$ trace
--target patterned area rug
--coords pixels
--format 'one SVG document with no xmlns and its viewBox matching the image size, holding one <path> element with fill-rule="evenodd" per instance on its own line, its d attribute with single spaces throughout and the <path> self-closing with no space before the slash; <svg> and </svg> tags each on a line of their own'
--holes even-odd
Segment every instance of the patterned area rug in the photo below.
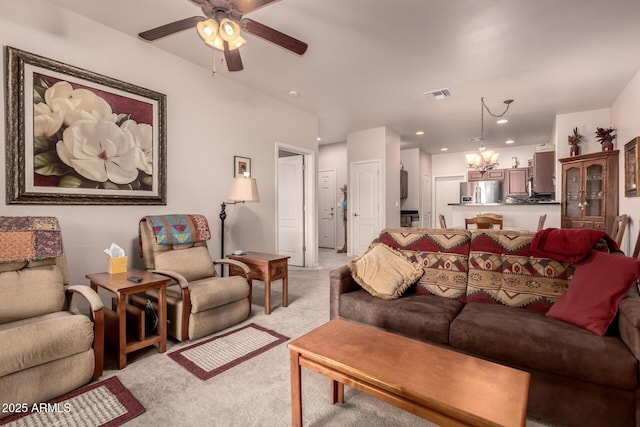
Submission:
<svg viewBox="0 0 640 427">
<path fill-rule="evenodd" d="M 289 338 L 253 323 L 237 329 L 189 346 L 168 354 L 171 358 L 199 378 L 203 380 L 207 380 L 284 342 L 290 339 Z"/>
<path fill-rule="evenodd" d="M 145 412 L 145 408 L 141 404 L 120 381 L 117 377 L 111 377 L 107 379 L 71 392 L 46 403 L 31 405 L 26 413 L 18 413 L 0 420 L 0 426 L 23 427 L 74 427 L 78 426 L 87 427 L 107 426 L 112 427 L 119 426 Z"/>
</svg>

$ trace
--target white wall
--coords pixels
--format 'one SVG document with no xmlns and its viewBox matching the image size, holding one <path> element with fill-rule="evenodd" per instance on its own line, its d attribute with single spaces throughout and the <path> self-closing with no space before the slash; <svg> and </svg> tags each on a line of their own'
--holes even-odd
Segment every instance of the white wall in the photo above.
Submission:
<svg viewBox="0 0 640 427">
<path fill-rule="evenodd" d="M 168 54 L 150 45 L 42 1 L 22 0 L 18 2 L 4 2 L 0 19 L 0 38 L 4 44 L 160 92 L 167 95 L 167 172 L 168 206 L 71 206 L 7 205 L 4 192 L 0 196 L 0 214 L 5 215 L 50 215 L 60 218 L 72 282 L 86 285 L 85 274 L 106 271 L 107 258 L 101 251 L 113 241 L 124 247 L 130 255 L 130 264 L 141 265 L 137 255 L 137 223 L 146 214 L 181 213 L 202 213 L 208 218 L 214 236 L 209 245 L 212 256 L 218 258 L 220 226 L 218 216 L 221 202 L 226 199 L 233 175 L 233 155 L 246 156 L 252 158 L 252 176 L 258 180 L 261 202 L 228 207 L 225 238 L 226 249 L 242 248 L 263 251 L 275 251 L 275 170 L 274 149 L 276 141 L 316 152 L 317 121 L 315 117 L 218 75 L 214 79 L 210 71 Z M 0 164 L 6 171 L 5 156 L 0 156 Z M 2 174 L 0 186 L 4 188 L 7 180 Z M 4 134 L 4 119 L 0 124 L 0 133 Z M 3 102 L 0 111 L 6 113 Z M 4 81 L 4 66 L 1 73 Z"/>
<path fill-rule="evenodd" d="M 385 130 L 385 158 L 384 162 L 385 168 L 385 204 L 386 208 L 385 217 L 385 227 L 400 227 L 400 135 L 387 127 Z"/>
<path fill-rule="evenodd" d="M 627 255 L 631 255 L 640 229 L 640 197 L 625 197 L 624 192 L 624 144 L 636 137 L 640 136 L 640 72 L 638 72 L 619 95 L 612 105 L 611 110 L 611 126 L 617 129 L 616 148 L 621 150 L 620 161 L 619 159 L 620 169 L 620 185 L 619 213 L 630 215 L 630 223 L 625 234 L 625 238 L 622 245 Z"/>
</svg>

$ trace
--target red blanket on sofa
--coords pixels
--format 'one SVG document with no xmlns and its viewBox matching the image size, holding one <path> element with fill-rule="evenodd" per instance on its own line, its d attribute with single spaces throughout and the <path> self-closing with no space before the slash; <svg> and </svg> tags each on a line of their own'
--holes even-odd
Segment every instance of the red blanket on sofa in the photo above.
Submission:
<svg viewBox="0 0 640 427">
<path fill-rule="evenodd" d="M 553 259 L 564 262 L 580 262 L 589 255 L 590 251 L 603 239 L 610 252 L 622 252 L 617 244 L 605 231 L 593 229 L 567 229 L 547 228 L 537 232 L 531 244 L 533 255 L 537 257 L 544 257 Z"/>
</svg>

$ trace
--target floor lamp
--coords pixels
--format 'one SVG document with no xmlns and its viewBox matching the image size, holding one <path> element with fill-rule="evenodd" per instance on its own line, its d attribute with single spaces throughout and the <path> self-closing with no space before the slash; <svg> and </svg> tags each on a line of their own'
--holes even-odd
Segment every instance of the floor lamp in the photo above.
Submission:
<svg viewBox="0 0 640 427">
<path fill-rule="evenodd" d="M 221 210 L 219 216 L 221 223 L 221 258 L 225 258 L 224 245 L 224 224 L 226 217 L 226 212 L 225 210 L 227 205 L 234 205 L 239 203 L 252 202 L 260 202 L 256 179 L 243 176 L 238 176 L 233 180 L 228 197 L 228 201 L 221 203 Z M 222 268 L 221 276 L 224 276 L 224 268 Z"/>
</svg>

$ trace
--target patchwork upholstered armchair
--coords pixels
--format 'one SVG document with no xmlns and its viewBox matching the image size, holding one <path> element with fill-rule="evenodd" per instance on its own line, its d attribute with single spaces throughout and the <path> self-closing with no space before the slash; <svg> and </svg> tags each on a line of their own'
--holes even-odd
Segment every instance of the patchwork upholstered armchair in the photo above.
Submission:
<svg viewBox="0 0 640 427">
<path fill-rule="evenodd" d="M 101 299 L 89 286 L 69 286 L 66 262 L 63 252 L 59 224 L 55 217 L 10 217 L 0 216 L 0 402 L 31 404 L 46 401 L 75 389 L 102 375 L 103 361 L 104 316 Z M 93 320 L 70 307 L 73 295 L 80 295 L 88 302 Z M 0 418 L 10 414 L 2 410 Z"/>
<path fill-rule="evenodd" d="M 143 217 L 139 224 L 140 248 L 146 270 L 172 277 L 173 281 L 167 289 L 167 330 L 169 335 L 181 341 L 200 338 L 245 320 L 251 313 L 251 280 L 249 276 L 250 271 L 246 264 L 228 259 L 212 261 L 206 242 L 211 236 L 206 218 L 201 215 L 160 215 Z M 215 264 L 232 264 L 242 268 L 245 276 L 218 277 L 215 268 Z"/>
</svg>

